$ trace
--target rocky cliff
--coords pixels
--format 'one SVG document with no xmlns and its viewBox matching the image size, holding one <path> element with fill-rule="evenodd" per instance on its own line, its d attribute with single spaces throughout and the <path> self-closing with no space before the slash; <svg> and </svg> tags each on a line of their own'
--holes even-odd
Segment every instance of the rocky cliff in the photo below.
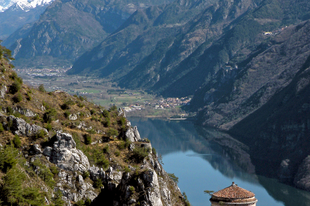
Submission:
<svg viewBox="0 0 310 206">
<path fill-rule="evenodd" d="M 141 139 L 137 127 L 133 127 L 126 119 L 123 111 L 113 107 L 108 110 L 88 102 L 83 97 L 73 96 L 61 91 L 46 92 L 43 86 L 38 90 L 23 84 L 22 79 L 17 76 L 8 62 L 10 58 L 9 51 L 1 46 L 0 73 L 1 82 L 0 87 L 0 100 L 1 104 L 0 119 L 0 197 L 2 205 L 129 205 L 159 206 L 164 205 L 183 205 L 187 204 L 175 182 L 171 180 L 158 161 L 155 150 L 148 139 Z"/>
</svg>

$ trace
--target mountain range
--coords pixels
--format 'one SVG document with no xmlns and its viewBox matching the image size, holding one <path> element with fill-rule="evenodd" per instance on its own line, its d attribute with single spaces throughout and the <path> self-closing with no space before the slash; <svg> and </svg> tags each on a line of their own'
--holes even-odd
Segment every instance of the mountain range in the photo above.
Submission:
<svg viewBox="0 0 310 206">
<path fill-rule="evenodd" d="M 57 0 L 47 8 L 38 21 L 31 27 L 25 27 L 13 35 L 17 40 L 11 47 L 17 60 L 17 66 L 44 66 L 49 65 L 68 66 L 73 65 L 67 74 L 92 75 L 110 79 L 123 88 L 142 89 L 167 97 L 179 97 L 193 95 L 193 99 L 186 109 L 197 112 L 197 123 L 223 129 L 248 146 L 255 161 L 265 163 L 271 169 L 256 168 L 258 173 L 275 177 L 306 190 L 310 190 L 306 180 L 310 175 L 307 171 L 310 151 L 307 139 L 310 129 L 308 116 L 309 101 L 307 93 L 309 89 L 309 56 L 310 2 L 306 0 L 177 0 L 170 3 L 163 1 L 155 3 L 151 1 L 142 5 L 137 2 L 111 1 L 103 5 L 102 2 L 83 0 L 69 2 Z"/>
<path fill-rule="evenodd" d="M 49 4 L 51 4 L 52 0 L 34 0 L 32 1 L 22 0 L 6 1 L 2 0 L 0 3 L 0 39 L 4 40 L 5 39 L 12 34 L 12 33 L 26 24 L 30 24 L 34 22 L 39 19 L 39 17 L 44 11 Z"/>
<path fill-rule="evenodd" d="M 42 66 L 46 65 L 51 66 L 70 66 L 74 60 L 88 50 L 99 44 L 106 37 L 115 30 L 134 12 L 138 9 L 142 9 L 154 4 L 159 4 L 167 2 L 166 0 L 156 1 L 152 0 L 144 1 L 127 0 L 105 1 L 92 1 L 88 0 L 68 1 L 57 0 L 50 5 L 35 23 L 31 27 L 27 26 L 17 31 L 9 37 L 10 41 L 4 41 L 4 45 L 11 49 L 16 60 L 16 66 Z"/>
</svg>

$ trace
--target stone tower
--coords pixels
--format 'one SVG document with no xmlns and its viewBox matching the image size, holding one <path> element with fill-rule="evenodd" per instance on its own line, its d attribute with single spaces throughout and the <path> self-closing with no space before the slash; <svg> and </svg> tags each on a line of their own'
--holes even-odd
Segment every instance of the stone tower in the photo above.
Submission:
<svg viewBox="0 0 310 206">
<path fill-rule="evenodd" d="M 256 206 L 257 199 L 255 198 L 255 194 L 240 187 L 238 187 L 233 181 L 232 185 L 217 192 L 213 193 L 211 199 L 210 197 L 211 206 Z"/>
</svg>

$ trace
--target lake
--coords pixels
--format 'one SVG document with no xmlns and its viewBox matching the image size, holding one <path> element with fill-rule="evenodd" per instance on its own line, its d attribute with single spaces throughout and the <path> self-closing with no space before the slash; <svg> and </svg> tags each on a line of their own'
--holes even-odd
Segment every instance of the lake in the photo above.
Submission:
<svg viewBox="0 0 310 206">
<path fill-rule="evenodd" d="M 234 182 L 239 186 L 253 192 L 258 200 L 257 206 L 310 206 L 310 193 L 295 188 L 281 183 L 274 179 L 261 176 L 255 174 L 255 166 L 251 163 L 251 159 L 247 152 L 248 148 L 228 135 L 213 128 L 208 129 L 199 127 L 188 121 L 167 121 L 156 119 L 128 118 L 131 122 L 132 126 L 137 126 L 142 138 L 146 137 L 151 140 L 152 145 L 162 157 L 163 167 L 169 173 L 174 173 L 179 179 L 178 185 L 183 193 L 185 192 L 192 206 L 206 206 L 211 205 L 209 201 L 210 195 L 203 192 L 207 190 L 217 191 L 229 186 Z"/>
</svg>

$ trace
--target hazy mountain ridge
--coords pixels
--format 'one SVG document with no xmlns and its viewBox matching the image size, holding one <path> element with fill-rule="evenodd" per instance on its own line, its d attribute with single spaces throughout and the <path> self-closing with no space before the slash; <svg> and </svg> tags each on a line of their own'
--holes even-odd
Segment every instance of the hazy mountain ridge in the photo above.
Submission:
<svg viewBox="0 0 310 206">
<path fill-rule="evenodd" d="M 152 52 L 156 46 L 157 42 L 161 41 L 168 36 L 174 36 L 188 20 L 183 17 L 192 18 L 196 12 L 202 9 L 202 8 L 196 6 L 208 4 L 208 1 L 188 1 L 176 1 L 171 4 L 162 6 L 154 6 L 145 10 L 140 10 L 135 13 L 114 33 L 107 38 L 97 47 L 84 55 L 74 64 L 72 70 L 68 73 L 76 73 L 83 72 L 84 74 L 90 71 L 98 73 L 104 76 L 112 74 L 118 78 L 127 73 L 144 58 Z M 168 15 L 171 18 L 167 18 Z"/>
<path fill-rule="evenodd" d="M 107 38 L 95 49 L 80 58 L 69 73 L 81 73 L 85 74 L 91 71 L 104 77 L 109 77 L 118 82 L 120 86 L 134 89 L 141 88 L 167 96 L 184 96 L 193 94 L 198 88 L 212 80 L 217 72 L 227 64 L 232 65 L 237 64 L 245 59 L 264 39 L 261 35 L 266 31 L 274 31 L 288 24 L 295 23 L 307 18 L 309 6 L 307 1 L 292 2 L 287 0 L 230 1 L 222 0 L 210 2 L 188 1 L 188 4 L 183 4 L 183 12 L 176 13 L 170 11 L 180 11 L 180 2 L 176 1 L 163 9 L 162 13 L 157 16 L 153 16 L 155 20 L 148 22 L 132 22 L 128 21 L 118 29 L 118 33 L 123 35 L 112 34 L 124 41 L 126 46 L 117 46 L 118 42 Z M 166 22 L 174 21 L 174 24 L 162 23 L 161 27 L 158 24 L 168 12 L 169 10 L 170 15 Z M 194 14 L 184 22 L 181 13 Z M 135 28 L 135 36 L 130 35 L 130 27 Z M 136 17 L 143 13 L 135 13 Z M 112 43 L 114 47 L 110 51 Z M 144 42 L 145 38 L 149 41 Z M 195 8 L 200 5 L 199 9 Z"/>
<path fill-rule="evenodd" d="M 17 66 L 23 62 L 23 66 L 33 66 L 43 65 L 51 66 L 48 60 L 53 59 L 55 64 L 62 66 L 68 66 L 79 56 L 99 43 L 110 33 L 119 27 L 136 9 L 145 8 L 153 4 L 158 4 L 166 2 L 166 0 L 158 1 L 146 1 L 148 2 L 117 0 L 119 1 L 87 1 L 83 0 L 75 1 L 63 1 L 57 0 L 51 5 L 46 10 L 28 33 L 19 38 L 15 33 L 15 39 L 20 39 L 9 47 L 14 53 Z"/>
<path fill-rule="evenodd" d="M 31 1 L 20 1 L 0 2 L 0 21 L 1 19 L 0 28 L 0 39 L 4 40 L 5 39 L 15 31 L 26 24 L 32 23 L 37 20 L 38 20 L 40 16 L 44 11 L 48 5 L 52 3 L 52 1 L 50 0 L 35 0 Z"/>
</svg>

